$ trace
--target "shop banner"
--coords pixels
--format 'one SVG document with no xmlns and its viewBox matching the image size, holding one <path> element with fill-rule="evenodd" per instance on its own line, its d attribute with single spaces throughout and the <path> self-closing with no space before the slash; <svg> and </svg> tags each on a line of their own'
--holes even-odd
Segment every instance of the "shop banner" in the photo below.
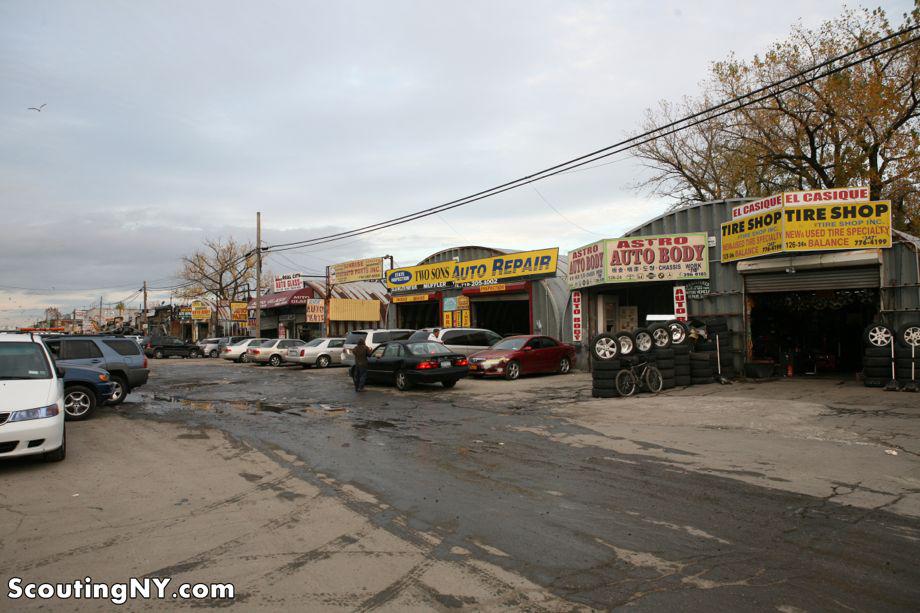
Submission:
<svg viewBox="0 0 920 613">
<path fill-rule="evenodd" d="M 725 263 L 748 258 L 779 253 L 783 248 L 783 208 L 759 213 L 721 224 L 721 262 Z"/>
<path fill-rule="evenodd" d="M 236 322 L 244 322 L 248 321 L 248 302 L 230 302 L 230 309 L 231 321 Z"/>
<path fill-rule="evenodd" d="M 395 296 L 391 299 L 393 303 L 405 303 L 420 302 L 424 302 L 429 300 L 429 294 L 425 293 L 425 294 L 410 295 L 400 296 Z"/>
<path fill-rule="evenodd" d="M 732 220 L 743 218 L 759 213 L 765 213 L 772 210 L 781 209 L 783 205 L 783 194 L 776 194 L 754 202 L 741 204 L 732 208 Z"/>
<path fill-rule="evenodd" d="M 179 320 L 192 320 L 192 307 L 184 306 L 179 308 Z"/>
<path fill-rule="evenodd" d="M 840 204 L 866 202 L 870 200 L 869 187 L 847 187 L 805 191 L 787 192 L 783 193 L 783 206 L 797 206 L 813 204 Z"/>
<path fill-rule="evenodd" d="M 582 301 L 582 292 L 576 290 L 571 293 L 572 303 L 572 338 L 573 342 L 581 342 L 583 338 L 583 333 L 582 326 L 583 322 Z"/>
<path fill-rule="evenodd" d="M 459 311 L 461 318 L 461 327 L 466 327 L 466 328 L 470 327 L 471 318 L 471 314 L 470 309 L 463 309 Z"/>
<path fill-rule="evenodd" d="M 453 311 L 458 310 L 458 301 L 456 297 L 444 297 L 442 301 L 442 311 Z"/>
<path fill-rule="evenodd" d="M 323 323 L 325 319 L 325 315 L 324 300 L 320 298 L 308 298 L 306 306 L 306 314 L 305 319 L 306 323 Z"/>
<path fill-rule="evenodd" d="M 686 288 L 682 285 L 675 285 L 673 289 L 674 311 L 674 317 L 679 321 L 687 321 L 688 317 Z"/>
<path fill-rule="evenodd" d="M 210 319 L 211 315 L 211 309 L 209 305 L 201 301 L 193 301 L 191 305 L 191 319 L 198 321 L 206 321 Z"/>
<path fill-rule="evenodd" d="M 461 296 L 457 296 L 457 304 L 458 308 L 462 310 L 470 308 L 470 300 L 468 296 L 464 295 L 459 295 Z"/>
<path fill-rule="evenodd" d="M 507 284 L 495 284 L 497 285 L 485 286 L 480 288 L 480 293 L 484 293 L 503 292 L 507 290 Z"/>
<path fill-rule="evenodd" d="M 291 290 L 299 290 L 304 288 L 302 273 L 289 273 L 291 274 L 279 275 L 274 276 L 274 292 L 278 293 Z"/>
<path fill-rule="evenodd" d="M 607 240 L 605 245 L 606 259 L 605 282 L 609 283 L 701 279 L 709 278 L 708 238 L 706 232 L 682 234 L 636 237 Z"/>
<path fill-rule="evenodd" d="M 383 258 L 368 258 L 344 262 L 330 266 L 331 281 L 338 284 L 360 281 L 380 281 L 383 277 Z"/>
<path fill-rule="evenodd" d="M 570 289 L 577 289 L 603 283 L 605 266 L 604 247 L 604 241 L 599 241 L 568 252 L 568 259 L 569 266 L 567 280 Z"/>
<path fill-rule="evenodd" d="M 453 327 L 453 311 L 446 311 L 442 313 L 443 317 L 443 323 L 442 328 L 449 328 Z"/>
<path fill-rule="evenodd" d="M 837 204 L 795 205 L 784 209 L 784 246 L 786 251 L 815 251 L 878 248 L 888 248 L 892 246 L 891 227 L 891 208 L 890 201 L 881 201 L 850 204 Z"/>
<path fill-rule="evenodd" d="M 450 287 L 475 287 L 493 285 L 511 279 L 555 275 L 558 263 L 558 248 L 511 253 L 504 255 L 461 262 L 447 262 L 394 269 L 387 273 L 386 284 L 391 291 L 405 291 L 422 288 L 427 289 Z"/>
</svg>

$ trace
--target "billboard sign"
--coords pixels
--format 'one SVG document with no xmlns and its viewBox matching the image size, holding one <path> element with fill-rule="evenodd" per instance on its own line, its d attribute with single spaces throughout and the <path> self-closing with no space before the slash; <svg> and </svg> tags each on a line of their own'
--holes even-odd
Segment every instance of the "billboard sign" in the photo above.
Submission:
<svg viewBox="0 0 920 613">
<path fill-rule="evenodd" d="M 248 302 L 234 302 L 236 301 L 230 303 L 230 319 L 234 322 L 244 322 L 248 321 Z"/>
<path fill-rule="evenodd" d="M 843 204 L 810 204 L 790 206 L 784 210 L 784 247 L 786 251 L 816 251 L 879 248 L 888 248 L 892 246 L 891 225 L 891 205 L 889 201 Z"/>
<path fill-rule="evenodd" d="M 604 241 L 598 241 L 569 252 L 568 257 L 569 266 L 567 280 L 569 287 L 575 289 L 599 284 L 604 282 L 605 261 Z"/>
<path fill-rule="evenodd" d="M 324 300 L 320 298 L 308 298 L 306 306 L 306 317 L 305 321 L 308 323 L 323 323 L 325 319 L 325 309 Z"/>
<path fill-rule="evenodd" d="M 721 261 L 724 263 L 754 257 L 773 254 L 781 252 L 783 248 L 783 208 L 757 213 L 721 224 Z"/>
<path fill-rule="evenodd" d="M 283 275 L 276 275 L 274 278 L 274 292 L 277 293 L 292 290 L 299 290 L 304 288 L 302 273 L 290 273 Z"/>
<path fill-rule="evenodd" d="M 683 280 L 688 279 L 709 279 L 708 237 L 706 233 L 680 234 L 649 236 L 643 236 L 615 239 L 605 241 L 605 283 Z"/>
<path fill-rule="evenodd" d="M 388 272 L 385 285 L 392 291 L 406 291 L 420 289 L 433 289 L 449 287 L 479 287 L 499 284 L 505 280 L 552 275 L 556 273 L 558 262 L 558 248 L 546 249 L 513 253 L 461 262 L 452 261 L 394 269 Z"/>
<path fill-rule="evenodd" d="M 210 319 L 211 315 L 211 308 L 206 302 L 196 300 L 191 303 L 191 319 L 197 321 L 206 321 Z"/>
<path fill-rule="evenodd" d="M 380 281 L 383 277 L 383 258 L 368 258 L 345 262 L 333 265 L 330 268 L 331 281 L 338 284 L 359 281 Z"/>
</svg>

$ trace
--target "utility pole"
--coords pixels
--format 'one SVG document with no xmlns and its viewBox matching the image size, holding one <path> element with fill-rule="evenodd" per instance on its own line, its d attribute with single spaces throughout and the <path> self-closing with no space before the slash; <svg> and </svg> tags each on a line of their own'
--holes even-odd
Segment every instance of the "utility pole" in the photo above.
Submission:
<svg viewBox="0 0 920 613">
<path fill-rule="evenodd" d="M 257 239 L 256 244 L 256 277 L 255 318 L 255 329 L 253 337 L 261 337 L 261 275 L 262 271 L 261 222 L 261 213 L 257 211 L 256 228 Z"/>
<path fill-rule="evenodd" d="M 332 286 L 331 283 L 330 266 L 326 265 L 325 274 L 324 310 L 324 319 L 323 336 L 330 336 L 329 328 L 330 330 L 330 303 Z"/>
<path fill-rule="evenodd" d="M 104 325 L 103 306 L 103 298 L 104 297 L 100 296 L 99 303 L 99 332 L 102 333 Z"/>
<path fill-rule="evenodd" d="M 148 299 L 147 284 L 146 279 L 143 283 L 143 300 L 142 323 L 142 332 L 146 333 L 148 326 L 147 312 L 148 306 Z"/>
</svg>

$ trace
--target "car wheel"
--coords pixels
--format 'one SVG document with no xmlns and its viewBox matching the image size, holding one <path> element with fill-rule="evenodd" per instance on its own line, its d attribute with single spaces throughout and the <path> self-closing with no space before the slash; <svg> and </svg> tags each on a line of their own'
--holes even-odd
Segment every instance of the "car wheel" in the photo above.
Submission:
<svg viewBox="0 0 920 613">
<path fill-rule="evenodd" d="M 670 331 L 667 325 L 668 324 L 656 323 L 648 326 L 648 331 L 651 335 L 653 340 L 654 346 L 659 349 L 665 349 L 670 347 L 672 343 L 672 339 Z"/>
<path fill-rule="evenodd" d="M 219 355 L 218 351 L 216 349 L 211 351 L 210 350 L 209 357 L 213 358 L 217 358 Z"/>
<path fill-rule="evenodd" d="M 270 357 L 269 362 L 271 366 L 275 367 L 279 367 L 282 362 L 282 357 L 276 354 Z"/>
<path fill-rule="evenodd" d="M 330 360 L 329 356 L 322 355 L 317 359 L 316 366 L 319 368 L 326 368 L 330 365 Z"/>
<path fill-rule="evenodd" d="M 667 323 L 668 330 L 670 331 L 671 337 L 672 345 L 681 345 L 685 343 L 688 337 L 688 330 L 686 326 L 683 322 L 677 320 L 673 320 Z"/>
<path fill-rule="evenodd" d="M 161 350 L 156 350 L 154 353 L 154 358 L 159 359 L 163 359 L 164 357 L 164 352 Z"/>
<path fill-rule="evenodd" d="M 116 405 L 121 404 L 125 399 L 129 391 L 130 391 L 126 380 L 123 376 L 118 375 L 114 375 L 110 378 L 114 388 L 112 397 L 109 401 L 109 404 Z"/>
<path fill-rule="evenodd" d="M 591 346 L 592 358 L 597 361 L 607 361 L 615 359 L 619 352 L 619 346 L 612 334 L 602 333 L 596 336 L 593 341 Z"/>
<path fill-rule="evenodd" d="M 87 418 L 96 407 L 97 402 L 95 394 L 90 388 L 78 385 L 74 385 L 65 389 L 64 402 L 65 419 L 79 421 Z"/>
<path fill-rule="evenodd" d="M 560 360 L 558 372 L 561 374 L 565 374 L 569 372 L 571 368 L 571 363 L 568 357 L 564 357 Z"/>
<path fill-rule="evenodd" d="M 243 353 L 238 360 L 242 363 L 249 363 L 250 359 L 247 353 Z"/>
<path fill-rule="evenodd" d="M 449 389 L 452 388 L 457 384 L 457 379 L 452 379 L 454 380 L 446 380 L 442 381 L 443 388 L 444 387 Z"/>
<path fill-rule="evenodd" d="M 872 323 L 864 330 L 864 338 L 866 345 L 877 347 L 888 347 L 894 339 L 894 335 L 889 327 L 879 323 Z"/>
<path fill-rule="evenodd" d="M 200 356 L 197 350 L 193 350 L 188 353 L 188 359 L 196 359 Z"/>
<path fill-rule="evenodd" d="M 644 328 L 635 329 L 634 336 L 636 350 L 641 353 L 646 353 L 652 350 L 654 346 L 653 338 L 650 332 Z"/>
<path fill-rule="evenodd" d="M 46 462 L 58 462 L 64 460 L 66 456 L 66 426 L 62 438 L 62 445 L 57 449 L 43 454 L 42 459 Z"/>
<path fill-rule="evenodd" d="M 515 361 L 509 361 L 505 368 L 505 379 L 510 381 L 517 380 L 520 376 L 521 372 L 521 368 L 519 362 Z"/>
<path fill-rule="evenodd" d="M 635 340 L 632 334 L 625 332 L 616 333 L 615 338 L 619 347 L 619 355 L 626 356 L 633 354 L 636 348 Z"/>
<path fill-rule="evenodd" d="M 395 385 L 397 389 L 401 391 L 405 391 L 411 389 L 412 385 L 411 381 L 409 379 L 407 373 L 403 370 L 399 370 L 395 375 Z"/>
<path fill-rule="evenodd" d="M 920 323 L 916 322 L 911 322 L 901 327 L 898 335 L 898 339 L 904 347 L 920 347 Z"/>
</svg>

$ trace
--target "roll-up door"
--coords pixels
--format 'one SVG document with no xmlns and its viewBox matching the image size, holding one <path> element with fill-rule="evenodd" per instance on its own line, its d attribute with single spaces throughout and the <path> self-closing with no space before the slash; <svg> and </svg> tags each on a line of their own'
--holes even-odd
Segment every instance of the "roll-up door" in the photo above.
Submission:
<svg viewBox="0 0 920 613">
<path fill-rule="evenodd" d="M 880 286 L 880 271 L 878 266 L 865 266 L 848 268 L 832 268 L 812 270 L 804 270 L 791 273 L 786 272 L 776 273 L 746 274 L 745 280 L 746 293 L 762 293 L 866 288 L 876 288 Z"/>
</svg>

